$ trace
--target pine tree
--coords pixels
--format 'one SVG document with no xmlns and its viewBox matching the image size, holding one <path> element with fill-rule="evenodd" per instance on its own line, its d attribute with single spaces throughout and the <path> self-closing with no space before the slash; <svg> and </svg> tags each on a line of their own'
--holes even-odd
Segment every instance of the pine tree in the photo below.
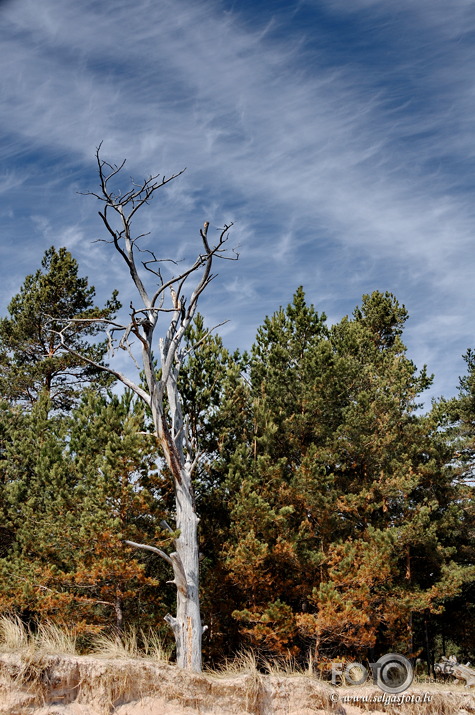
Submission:
<svg viewBox="0 0 475 715">
<path fill-rule="evenodd" d="M 170 538 L 159 524 L 165 516 L 160 498 L 163 478 L 156 468 L 153 439 L 144 430 L 144 409 L 127 390 L 121 397 L 110 395 L 107 399 L 92 392 L 86 394 L 72 416 L 68 445 L 74 470 L 78 477 L 76 492 L 80 507 L 77 513 L 78 543 L 75 578 L 93 591 L 97 599 L 113 605 L 113 614 L 118 628 L 124 623 L 157 624 L 163 620 L 163 603 L 167 604 L 166 595 L 172 602 L 173 590 L 165 587 L 166 571 L 156 559 L 140 554 L 134 549 L 124 548 L 124 539 L 151 540 L 168 544 Z"/>
<path fill-rule="evenodd" d="M 289 464 L 300 460 L 302 446 L 314 439 L 314 420 L 310 421 L 306 407 L 315 371 L 311 361 L 321 348 L 327 335 L 326 316 L 317 314 L 313 305 L 307 306 L 303 289 L 299 287 L 293 298 L 293 302 L 285 310 L 281 308 L 270 318 L 266 318 L 262 327 L 258 331 L 251 355 L 250 376 L 256 411 L 262 410 L 273 422 L 267 424 L 261 439 L 257 434 L 256 439 L 272 440 L 269 433 L 273 431 L 276 442 L 273 447 L 267 442 L 265 448 L 266 454 L 286 458 Z M 259 452 L 257 442 L 255 448 Z"/>
<path fill-rule="evenodd" d="M 438 415 L 442 415 L 449 437 L 453 442 L 456 450 L 456 455 L 461 475 L 470 479 L 473 475 L 475 460 L 475 351 L 468 349 L 464 357 L 467 367 L 467 373 L 459 379 L 458 396 L 449 401 L 443 400 L 437 406 Z"/>
<path fill-rule="evenodd" d="M 78 631 L 90 632 L 108 625 L 122 626 L 147 620 L 155 626 L 160 615 L 150 615 L 164 607 L 157 581 L 166 579 L 155 560 L 137 557 L 136 551 L 124 548 L 124 538 L 148 538 L 162 532 L 159 522 L 162 515 L 156 497 L 158 477 L 154 470 L 149 438 L 142 433 L 143 415 L 128 395 L 104 397 L 89 390 L 69 419 L 51 413 L 45 396 L 36 402 L 29 414 L 16 410 L 7 423 L 4 457 L 1 464 L 5 524 L 9 534 L 9 542 L 0 559 L 0 610 L 14 611 L 27 618 L 45 618 L 70 625 Z"/>
<path fill-rule="evenodd" d="M 242 625 L 241 631 L 256 645 L 270 652 L 295 652 L 297 629 L 295 614 L 299 612 L 305 593 L 305 570 L 311 561 L 318 562 L 319 556 L 308 543 L 307 535 L 302 527 L 302 497 L 293 487 L 293 477 L 318 433 L 316 414 L 309 407 L 313 391 L 314 359 L 327 360 L 325 349 L 327 330 L 324 324 L 325 316 L 319 316 L 312 306 L 307 306 L 301 287 L 295 295 L 292 304 L 266 320 L 258 335 L 251 354 L 251 404 L 253 433 L 247 443 L 239 446 L 230 462 L 226 489 L 230 495 L 230 532 L 224 548 L 228 578 L 235 592 L 240 594 L 241 608 L 235 608 L 234 616 Z"/>
<path fill-rule="evenodd" d="M 78 278 L 78 264 L 66 248 L 56 249 L 52 246 L 44 255 L 41 268 L 36 273 L 27 276 L 18 294 L 13 297 L 8 307 L 9 317 L 0 320 L 0 393 L 7 399 L 30 405 L 37 401 L 41 393 L 45 391 L 54 409 L 70 409 L 81 389 L 92 381 L 106 384 L 100 371 L 71 354 L 66 354 L 60 350 L 61 342 L 58 332 L 62 331 L 64 336 L 77 351 L 94 360 L 101 361 L 105 353 L 106 345 L 93 340 L 100 330 L 96 323 L 70 322 L 70 318 L 110 318 L 119 307 L 116 290 L 102 310 L 94 305 L 95 290 L 93 286 L 89 286 L 87 278 Z"/>
<path fill-rule="evenodd" d="M 318 655 L 346 649 L 356 654 L 394 642 L 412 652 L 412 614 L 440 610 L 441 603 L 459 590 L 463 579 L 457 565 L 451 562 L 454 529 L 459 510 L 453 476 L 446 466 L 450 454 L 433 418 L 416 415 L 418 394 L 431 382 L 424 369 L 420 373 L 406 356 L 401 337 L 407 313 L 390 293 L 364 296 L 362 306 L 327 332 L 315 312 L 306 306 L 300 290 L 291 309 L 277 312 L 259 333 L 251 367 L 255 432 L 252 443 L 238 449 L 229 466 L 231 536 L 224 549 L 230 579 L 241 594 L 242 607 L 234 614 L 253 643 L 276 652 L 293 651 L 312 638 Z"/>
<path fill-rule="evenodd" d="M 459 565 L 463 582 L 462 590 L 444 603 L 444 609 L 439 616 L 431 618 L 429 624 L 429 637 L 438 638 L 439 655 L 456 654 L 460 660 L 466 659 L 471 660 L 475 657 L 474 645 L 475 641 L 474 613 L 475 593 L 475 532 L 474 485 L 473 480 L 475 461 L 475 352 L 470 348 L 464 356 L 467 367 L 466 374 L 460 377 L 458 395 L 450 400 L 441 400 L 434 405 L 434 417 L 442 424 L 443 434 L 451 449 L 451 466 L 457 481 L 457 511 L 454 515 L 452 526 L 453 546 L 453 559 Z"/>
</svg>

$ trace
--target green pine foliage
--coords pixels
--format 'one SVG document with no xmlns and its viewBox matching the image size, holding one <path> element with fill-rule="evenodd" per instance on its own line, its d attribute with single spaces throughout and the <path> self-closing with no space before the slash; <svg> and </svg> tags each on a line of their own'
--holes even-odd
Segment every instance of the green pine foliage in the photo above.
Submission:
<svg viewBox="0 0 475 715">
<path fill-rule="evenodd" d="M 13 297 L 8 307 L 9 317 L 0 319 L 0 393 L 4 398 L 30 405 L 38 400 L 40 395 L 45 391 L 54 409 L 70 409 L 76 398 L 88 383 L 106 384 L 103 373 L 92 367 L 76 356 L 63 350 L 59 334 L 62 330 L 69 345 L 78 353 L 97 361 L 101 361 L 106 351 L 105 343 L 91 341 L 101 330 L 100 325 L 89 322 L 77 322 L 80 318 L 88 321 L 94 318 L 111 318 L 120 306 L 116 290 L 103 309 L 94 305 L 95 290 L 93 286 L 89 286 L 87 278 L 78 278 L 78 264 L 66 248 L 56 249 L 52 246 L 44 255 L 40 269 L 34 274 L 27 276 L 18 294 Z"/>
<path fill-rule="evenodd" d="M 409 360 L 402 338 L 408 311 L 389 293 L 372 292 L 351 315 L 329 327 L 299 287 L 290 305 L 264 320 L 249 355 L 229 352 L 218 335 L 208 332 L 200 315 L 187 334 L 187 356 L 179 382 L 194 446 L 201 456 L 194 482 L 200 524 L 202 621 L 208 625 L 203 644 L 207 660 L 216 662 L 250 644 L 267 656 L 284 655 L 322 660 L 345 655 L 365 660 L 391 650 L 415 656 L 427 648 L 453 648 L 469 657 L 473 646 L 474 544 L 473 478 L 475 421 L 475 357 L 470 350 L 458 398 L 439 402 L 425 415 L 418 403 L 432 379 Z M 107 381 L 84 362 L 61 349 L 58 331 L 69 330 L 69 342 L 77 352 L 100 362 L 106 352 L 97 327 L 89 322 L 66 322 L 71 318 L 111 318 L 118 306 L 116 293 L 102 310 L 94 305 L 94 292 L 66 249 L 48 250 L 38 273 L 28 276 L 0 324 L 0 612 L 15 612 L 28 622 L 45 619 L 70 625 L 78 633 L 90 634 L 106 628 L 153 627 L 166 634 L 163 618 L 176 598 L 166 563 L 150 552 L 127 547 L 126 540 L 168 549 L 173 537 L 163 520 L 173 515 L 173 493 L 145 409 L 127 392 L 118 396 L 107 390 Z"/>
<path fill-rule="evenodd" d="M 202 458 L 195 473 L 194 484 L 198 513 L 200 517 L 201 589 L 200 599 L 204 623 L 208 626 L 203 639 L 203 650 L 208 659 L 220 658 L 223 653 L 230 653 L 239 649 L 239 635 L 235 620 L 231 616 L 233 600 L 233 594 L 227 586 L 227 570 L 221 555 L 222 546 L 227 537 L 229 526 L 229 495 L 226 477 L 230 462 L 239 444 L 252 434 L 252 422 L 249 408 L 248 387 L 241 375 L 247 371 L 248 356 L 237 353 L 231 354 L 224 348 L 221 338 L 205 328 L 202 316 L 198 314 L 192 327 L 186 337 L 188 358 L 180 372 L 179 387 L 184 403 L 184 410 L 190 419 L 191 435 Z"/>
<path fill-rule="evenodd" d="M 91 632 L 109 624 L 120 628 L 125 624 L 155 625 L 166 612 L 166 573 L 155 559 L 143 558 L 124 544 L 125 539 L 156 540 L 162 530 L 158 522 L 163 518 L 156 496 L 160 479 L 154 464 L 150 437 L 142 431 L 144 415 L 129 395 L 103 397 L 92 390 L 85 393 L 81 402 L 68 419 L 50 415 L 46 397 L 41 398 L 28 413 L 13 412 L 7 420 L 6 439 L 2 462 L 3 504 L 4 518 L 10 541 L 0 560 L 0 609 L 14 611 L 25 617 L 37 617 L 74 625 L 78 632 Z"/>
<path fill-rule="evenodd" d="M 475 352 L 470 348 L 464 356 L 467 367 L 466 374 L 460 378 L 458 396 L 450 400 L 441 400 L 434 405 L 433 414 L 443 429 L 444 443 L 449 444 L 452 458 L 451 467 L 458 483 L 457 494 L 457 507 L 452 506 L 447 510 L 446 519 L 451 519 L 451 529 L 455 537 L 453 541 L 453 558 L 459 566 L 463 580 L 462 588 L 453 598 L 444 603 L 444 609 L 441 614 L 430 620 L 428 630 L 428 638 L 433 648 L 436 645 L 444 655 L 454 652 L 462 657 L 473 661 L 475 657 L 475 622 L 473 617 L 475 612 L 475 513 L 474 505 L 475 487 L 474 479 L 475 457 Z"/>
<path fill-rule="evenodd" d="M 424 369 L 420 373 L 406 356 L 401 337 L 407 313 L 391 294 L 372 293 L 353 314 L 328 330 L 311 305 L 307 306 L 300 288 L 287 311 L 279 310 L 259 331 L 251 362 L 251 398 L 255 429 L 253 439 L 237 450 L 229 468 L 230 530 L 223 552 L 232 586 L 239 591 L 243 606 L 232 613 L 251 643 L 270 652 L 300 653 L 311 645 L 318 658 L 348 651 L 359 656 L 371 649 L 386 649 L 391 643 L 412 654 L 419 647 L 412 627 L 413 613 L 438 612 L 444 600 L 458 593 L 466 576 L 452 559 L 461 523 L 457 489 L 449 466 L 450 449 L 440 437 L 434 418 L 417 415 L 418 397 L 431 382 Z"/>
</svg>

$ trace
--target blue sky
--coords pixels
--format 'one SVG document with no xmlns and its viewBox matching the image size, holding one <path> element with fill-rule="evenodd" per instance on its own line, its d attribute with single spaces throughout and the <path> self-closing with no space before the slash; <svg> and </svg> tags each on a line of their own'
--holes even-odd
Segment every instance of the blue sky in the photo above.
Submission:
<svg viewBox="0 0 475 715">
<path fill-rule="evenodd" d="M 221 332 L 228 348 L 249 347 L 264 317 L 289 302 L 297 286 L 303 284 L 309 300 L 333 322 L 351 312 L 365 292 L 390 290 L 405 304 L 411 317 L 405 335 L 411 359 L 436 375 L 430 396 L 454 394 L 464 365 L 461 355 L 474 343 L 475 139 L 475 1 L 467 0 L 316 0 L 235 2 L 214 0 L 104 0 L 8 0 L 0 2 L 1 116 L 0 208 L 2 223 L 0 246 L 0 313 L 50 245 L 68 246 L 102 298 L 116 286 L 127 306 L 129 297 L 126 272 L 104 244 L 90 242 L 104 235 L 94 200 L 76 192 L 96 188 L 94 151 L 102 140 L 104 157 L 116 163 L 127 157 L 127 173 L 137 179 L 158 171 L 168 175 L 187 166 L 185 174 L 161 194 L 143 223 L 152 232 L 148 243 L 163 256 L 191 258 L 199 246 L 199 228 L 206 219 L 214 229 L 234 220 L 230 244 L 240 247 L 240 262 L 223 262 L 200 307 L 210 325 L 229 319 Z"/>
</svg>

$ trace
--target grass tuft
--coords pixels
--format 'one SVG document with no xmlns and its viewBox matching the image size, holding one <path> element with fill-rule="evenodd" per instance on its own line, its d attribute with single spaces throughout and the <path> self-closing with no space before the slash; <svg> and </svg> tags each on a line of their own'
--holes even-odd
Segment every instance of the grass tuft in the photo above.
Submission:
<svg viewBox="0 0 475 715">
<path fill-rule="evenodd" d="M 59 626 L 50 622 L 45 622 L 38 625 L 36 633 L 32 633 L 17 615 L 2 615 L 0 619 L 0 647 L 2 651 L 23 653 L 27 651 L 31 654 L 36 653 L 41 654 L 68 654 L 77 655 L 76 639 L 68 628 L 64 626 Z"/>
<path fill-rule="evenodd" d="M 92 642 L 92 653 L 96 656 L 104 658 L 137 658 L 141 657 L 138 645 L 137 631 L 133 628 L 123 633 L 114 635 L 100 634 L 95 637 Z"/>
<path fill-rule="evenodd" d="M 152 630 L 145 632 L 142 629 L 140 632 L 144 655 L 151 660 L 163 663 L 169 663 L 171 658 L 172 646 L 167 647 L 157 633 Z"/>
<path fill-rule="evenodd" d="M 107 658 L 145 658 L 162 663 L 169 663 L 170 661 L 172 648 L 165 646 L 163 642 L 157 634 L 152 629 L 146 632 L 142 630 L 137 631 L 135 628 L 131 628 L 120 634 L 106 635 L 108 634 L 99 634 L 92 641 L 92 653 L 98 657 Z"/>
<path fill-rule="evenodd" d="M 302 667 L 299 665 L 294 657 L 290 656 L 275 657 L 270 660 L 262 657 L 261 664 L 263 671 L 269 675 L 288 677 L 299 676 L 308 676 L 315 677 L 309 672 L 308 668 Z"/>
<path fill-rule="evenodd" d="M 221 677 L 226 677 L 243 674 L 259 674 L 259 667 L 256 655 L 252 650 L 241 650 L 236 656 L 231 659 L 226 659 L 222 665 L 209 673 Z"/>
<path fill-rule="evenodd" d="M 21 652 L 31 648 L 31 635 L 29 631 L 18 616 L 10 615 L 2 615 L 0 618 L 0 648 L 4 651 L 10 651 Z"/>
<path fill-rule="evenodd" d="M 77 655 L 77 649 L 76 638 L 71 631 L 65 626 L 59 626 L 51 622 L 39 623 L 34 639 L 36 650 L 45 654 L 58 654 Z"/>
</svg>

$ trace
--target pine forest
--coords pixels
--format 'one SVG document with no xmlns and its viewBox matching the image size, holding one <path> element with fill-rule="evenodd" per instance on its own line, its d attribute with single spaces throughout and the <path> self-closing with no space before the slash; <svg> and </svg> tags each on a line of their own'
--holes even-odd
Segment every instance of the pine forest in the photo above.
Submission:
<svg viewBox="0 0 475 715">
<path fill-rule="evenodd" d="M 97 306 L 95 292 L 68 249 L 50 247 L 35 274 L 27 275 L 0 323 L 0 613 L 16 616 L 32 629 L 45 622 L 72 628 L 85 652 L 93 635 L 138 630 L 156 632 L 166 646 L 198 671 L 202 664 L 180 651 L 180 610 L 196 620 L 204 663 L 215 665 L 247 648 L 267 659 L 291 658 L 298 664 L 350 657 L 364 663 L 391 651 L 432 661 L 447 653 L 475 660 L 475 597 L 473 473 L 475 454 L 475 353 L 468 348 L 456 398 L 434 400 L 429 410 L 421 406 L 432 377 L 409 359 L 404 342 L 407 309 L 388 291 L 364 295 L 352 313 L 333 325 L 306 298 L 304 288 L 296 286 L 292 302 L 265 318 L 249 351 L 231 353 L 198 310 L 196 288 L 185 296 L 185 276 L 167 283 L 157 262 L 148 273 L 160 290 L 149 299 L 132 259 L 136 241 L 122 210 L 131 195 L 129 217 L 149 199 L 157 185 L 144 184 L 134 195 L 109 193 L 106 175 L 104 223 L 144 302 L 131 309 L 128 328 L 118 321 L 121 297 L 112 285 L 108 302 Z M 145 356 L 137 383 L 121 382 L 110 354 L 110 338 L 120 339 L 126 354 L 132 334 Z M 186 496 L 195 519 L 199 575 L 181 550 L 186 527 L 176 514 Z M 210 246 L 205 223 L 196 264 L 205 289 L 211 279 L 211 259 L 220 257 L 229 226 L 216 246 Z M 170 301 L 166 330 L 149 343 L 164 299 Z"/>
</svg>

